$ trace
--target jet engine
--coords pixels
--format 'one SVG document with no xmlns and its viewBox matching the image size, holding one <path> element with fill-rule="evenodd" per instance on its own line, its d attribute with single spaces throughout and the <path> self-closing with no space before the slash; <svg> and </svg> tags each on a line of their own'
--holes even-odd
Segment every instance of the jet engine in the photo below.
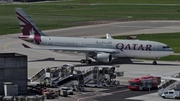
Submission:
<svg viewBox="0 0 180 101">
<path fill-rule="evenodd" d="M 112 55 L 108 53 L 98 53 L 94 59 L 97 61 L 101 62 L 110 63 L 112 60 Z"/>
</svg>

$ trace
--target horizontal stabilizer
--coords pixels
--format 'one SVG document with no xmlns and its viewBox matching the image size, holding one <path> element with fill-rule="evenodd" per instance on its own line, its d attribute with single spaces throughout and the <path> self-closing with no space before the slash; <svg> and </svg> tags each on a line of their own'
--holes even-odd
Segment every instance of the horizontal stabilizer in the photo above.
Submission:
<svg viewBox="0 0 180 101">
<path fill-rule="evenodd" d="M 22 43 L 22 45 L 26 48 L 32 48 L 27 45 Z"/>
</svg>

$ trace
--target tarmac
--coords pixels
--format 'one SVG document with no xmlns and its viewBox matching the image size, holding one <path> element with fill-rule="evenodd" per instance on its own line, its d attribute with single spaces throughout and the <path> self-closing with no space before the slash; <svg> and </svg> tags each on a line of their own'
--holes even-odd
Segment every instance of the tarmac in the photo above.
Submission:
<svg viewBox="0 0 180 101">
<path fill-rule="evenodd" d="M 1 53 L 13 52 L 28 55 L 28 77 L 30 77 L 42 68 L 47 67 L 61 66 L 64 64 L 72 64 L 76 65 L 75 69 L 84 70 L 96 66 L 113 65 L 120 66 L 115 70 L 120 71 L 124 71 L 124 77 L 116 77 L 121 82 L 121 86 L 114 87 L 94 88 L 85 88 L 86 92 L 77 92 L 73 95 L 69 95 L 67 98 L 63 97 L 58 97 L 60 98 L 52 101 L 58 101 L 60 100 L 67 101 L 122 101 L 169 101 L 172 99 L 163 99 L 157 95 L 157 90 L 147 91 L 129 91 L 127 88 L 127 83 L 129 79 L 137 77 L 146 76 L 150 74 L 160 75 L 164 75 L 169 76 L 179 72 L 180 62 L 178 61 L 169 62 L 165 61 L 158 61 L 157 59 L 158 65 L 152 65 L 152 61 L 148 60 L 140 60 L 132 59 L 132 60 L 120 58 L 115 60 L 109 64 L 105 63 L 101 63 L 93 61 L 93 63 L 89 65 L 83 64 L 80 63 L 80 60 L 84 58 L 84 55 L 75 53 L 71 53 L 67 52 L 58 53 L 46 50 L 35 50 L 25 49 L 20 43 L 25 43 L 34 47 L 38 47 L 37 46 L 30 44 L 16 38 L 19 34 L 14 34 L 12 35 L 5 35 L 0 37 L 0 47 Z M 45 31 L 48 35 L 61 36 L 76 36 L 101 37 L 108 33 L 114 33 L 111 35 L 126 35 L 134 33 L 146 33 L 155 32 L 159 33 L 170 32 L 180 32 L 180 21 L 163 21 L 148 21 L 131 21 L 129 22 L 125 22 L 113 23 L 101 25 L 88 26 L 59 29 L 55 30 Z M 49 101 L 51 100 L 46 100 Z"/>
</svg>

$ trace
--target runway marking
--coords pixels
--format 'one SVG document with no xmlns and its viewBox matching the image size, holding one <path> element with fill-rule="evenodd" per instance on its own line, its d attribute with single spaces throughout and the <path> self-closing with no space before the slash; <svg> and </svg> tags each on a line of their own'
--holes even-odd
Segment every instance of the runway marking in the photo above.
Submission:
<svg viewBox="0 0 180 101">
<path fill-rule="evenodd" d="M 12 44 L 19 42 L 20 40 L 12 42 L 11 42 L 5 45 L 4 46 L 4 50 L 8 52 L 12 52 L 8 50 L 7 47 Z"/>
<path fill-rule="evenodd" d="M 137 96 L 128 98 L 125 99 L 131 100 L 144 101 L 144 100 L 149 101 L 156 101 L 160 100 L 161 101 L 162 98 L 159 96 L 158 96 L 157 92 L 153 93 Z M 164 100 L 163 98 L 163 101 L 170 101 L 168 100 Z"/>
<path fill-rule="evenodd" d="M 122 90 L 108 93 L 104 93 L 91 96 L 79 98 L 77 101 L 79 101 L 90 98 L 100 97 L 103 96 L 112 95 L 116 93 L 128 91 L 130 90 L 128 89 L 124 90 Z"/>
</svg>

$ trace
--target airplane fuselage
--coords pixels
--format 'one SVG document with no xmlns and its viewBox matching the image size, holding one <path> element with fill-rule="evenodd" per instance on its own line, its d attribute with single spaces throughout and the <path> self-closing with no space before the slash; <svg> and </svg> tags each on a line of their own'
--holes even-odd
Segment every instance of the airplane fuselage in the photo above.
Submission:
<svg viewBox="0 0 180 101">
<path fill-rule="evenodd" d="M 78 48 L 85 47 L 100 48 L 115 49 L 120 52 L 116 53 L 113 53 L 112 56 L 115 57 L 132 57 L 149 58 L 157 58 L 167 56 L 173 53 L 173 50 L 170 48 L 166 46 L 168 45 L 159 42 L 151 41 L 133 40 L 128 40 L 106 39 L 88 38 L 69 37 L 58 37 L 46 36 L 42 36 L 41 39 L 40 45 L 54 46 L 59 47 L 80 47 Z"/>
</svg>

